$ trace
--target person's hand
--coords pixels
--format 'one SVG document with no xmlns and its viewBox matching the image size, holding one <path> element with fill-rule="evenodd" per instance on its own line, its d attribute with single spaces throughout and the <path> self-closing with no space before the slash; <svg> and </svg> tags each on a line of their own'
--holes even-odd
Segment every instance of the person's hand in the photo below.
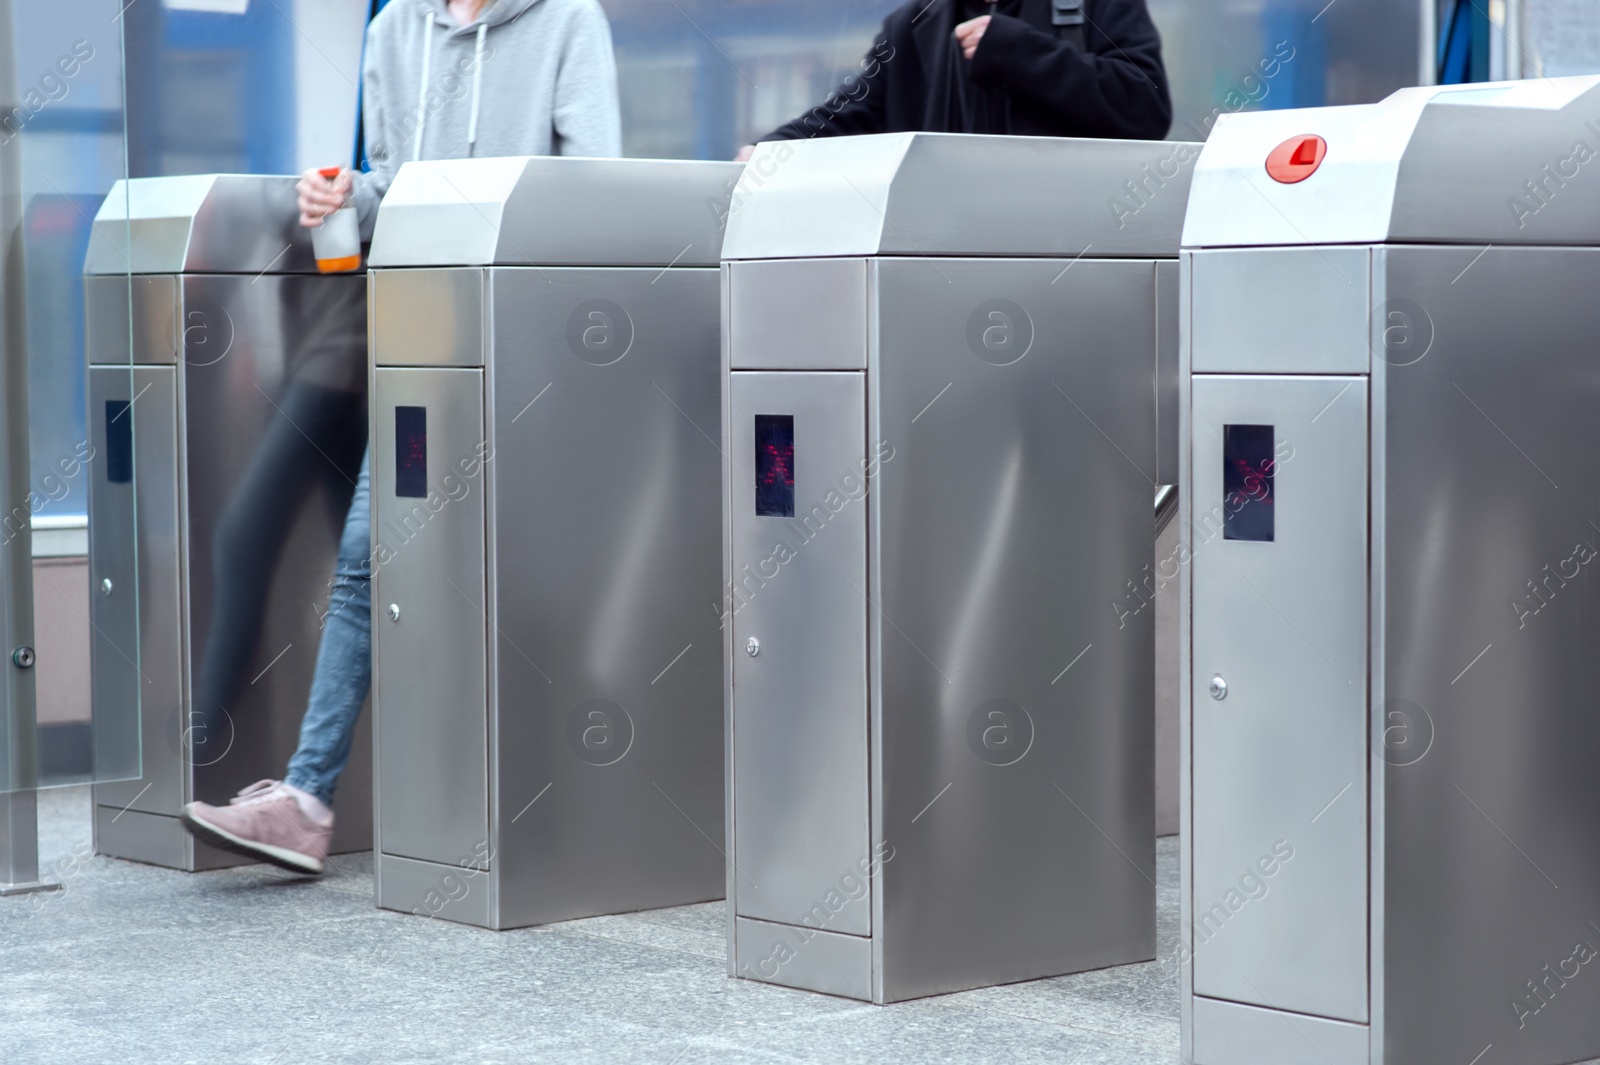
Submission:
<svg viewBox="0 0 1600 1065">
<path fill-rule="evenodd" d="M 985 15 L 960 24 L 955 29 L 955 36 L 966 60 L 972 60 L 991 21 L 991 16 Z"/>
<path fill-rule="evenodd" d="M 297 194 L 301 225 L 307 228 L 316 228 L 320 226 L 325 216 L 347 205 L 353 188 L 353 174 L 348 168 L 341 168 L 339 174 L 332 180 L 323 177 L 318 169 L 307 170 L 301 177 L 297 185 Z"/>
<path fill-rule="evenodd" d="M 755 145 L 745 145 L 737 153 L 734 161 L 742 163 L 748 162 L 752 157 L 755 150 Z"/>
</svg>

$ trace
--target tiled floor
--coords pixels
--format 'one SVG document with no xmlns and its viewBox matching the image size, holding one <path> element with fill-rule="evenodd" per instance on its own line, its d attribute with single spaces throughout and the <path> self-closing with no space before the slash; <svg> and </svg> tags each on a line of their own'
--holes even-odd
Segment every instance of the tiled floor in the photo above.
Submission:
<svg viewBox="0 0 1600 1065">
<path fill-rule="evenodd" d="M 730 1062 L 923 1063 L 1048 1062 L 1052 1065 L 1138 1065 L 1178 1061 L 1176 840 L 1158 844 L 1160 962 L 880 1007 L 726 978 L 721 903 L 497 933 L 379 911 L 372 905 L 370 857 L 339 857 L 339 870 L 313 882 L 261 866 L 194 876 L 100 857 L 72 864 L 90 843 L 89 793 L 75 789 L 41 794 L 41 858 L 65 891 L 0 901 L 0 1063 L 167 1063 L 576 1062 L 693 1065 Z"/>
</svg>

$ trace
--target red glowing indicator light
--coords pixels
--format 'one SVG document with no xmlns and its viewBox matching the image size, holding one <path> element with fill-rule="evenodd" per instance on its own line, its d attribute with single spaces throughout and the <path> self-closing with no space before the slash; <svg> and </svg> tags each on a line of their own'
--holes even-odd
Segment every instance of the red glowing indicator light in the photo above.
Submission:
<svg viewBox="0 0 1600 1065">
<path fill-rule="evenodd" d="M 781 484 L 791 489 L 795 484 L 792 471 L 794 450 L 792 442 L 782 447 L 769 443 L 762 445 L 767 458 L 763 466 L 762 483 L 768 485 Z"/>
<path fill-rule="evenodd" d="M 1280 183 L 1295 184 L 1305 180 L 1317 171 L 1327 154 L 1327 142 L 1319 136 L 1308 134 L 1289 138 L 1271 152 L 1266 163 L 1266 171 L 1271 178 Z"/>
</svg>

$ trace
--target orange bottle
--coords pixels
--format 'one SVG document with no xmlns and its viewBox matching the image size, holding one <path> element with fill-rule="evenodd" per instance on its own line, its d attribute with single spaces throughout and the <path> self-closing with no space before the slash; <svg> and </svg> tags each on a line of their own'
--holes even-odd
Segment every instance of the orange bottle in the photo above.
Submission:
<svg viewBox="0 0 1600 1065">
<path fill-rule="evenodd" d="M 353 205 L 348 204 L 321 219 L 323 223 L 312 231 L 313 249 L 319 271 L 323 273 L 339 273 L 359 270 L 361 263 L 359 223 L 357 213 Z M 341 171 L 340 167 L 320 168 L 318 173 L 332 185 Z"/>
</svg>

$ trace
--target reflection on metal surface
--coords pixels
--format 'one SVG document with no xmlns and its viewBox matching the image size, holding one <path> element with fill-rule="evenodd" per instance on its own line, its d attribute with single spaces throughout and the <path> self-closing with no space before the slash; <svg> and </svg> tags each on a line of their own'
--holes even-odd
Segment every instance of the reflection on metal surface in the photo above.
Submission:
<svg viewBox="0 0 1600 1065">
<path fill-rule="evenodd" d="M 1162 485 L 1155 490 L 1155 532 L 1158 539 L 1169 525 L 1178 512 L 1179 490 L 1176 485 Z"/>
<path fill-rule="evenodd" d="M 673 497 L 680 488 L 679 471 L 692 469 L 696 458 L 704 454 L 704 442 L 685 439 L 674 423 L 682 417 L 669 402 L 659 402 L 651 416 L 641 416 L 635 429 L 658 444 L 632 457 L 630 473 L 638 482 L 625 507 L 615 515 L 616 528 L 606 574 L 591 592 L 593 605 L 583 636 L 587 673 L 592 676 L 604 676 L 619 649 L 636 648 L 653 642 L 649 617 L 639 610 L 639 591 L 660 577 L 654 570 L 660 564 L 659 545 L 673 541 L 672 524 L 679 519 Z"/>
<path fill-rule="evenodd" d="M 986 636 L 993 631 L 996 620 L 1010 605 L 999 602 L 1012 592 L 1002 578 L 1002 569 L 1008 560 L 1008 549 L 1016 542 L 1021 496 L 1039 474 L 1024 467 L 1022 429 L 1019 425 L 1015 437 L 1003 447 L 1003 454 L 991 473 L 991 490 L 976 508 L 985 517 L 956 595 L 949 603 L 951 621 L 947 630 L 949 642 L 938 650 L 950 673 L 960 676 L 969 675 L 979 664 L 978 657 L 994 653 Z M 959 710 L 949 702 L 951 692 L 941 702 L 941 715 L 950 716 Z"/>
</svg>

